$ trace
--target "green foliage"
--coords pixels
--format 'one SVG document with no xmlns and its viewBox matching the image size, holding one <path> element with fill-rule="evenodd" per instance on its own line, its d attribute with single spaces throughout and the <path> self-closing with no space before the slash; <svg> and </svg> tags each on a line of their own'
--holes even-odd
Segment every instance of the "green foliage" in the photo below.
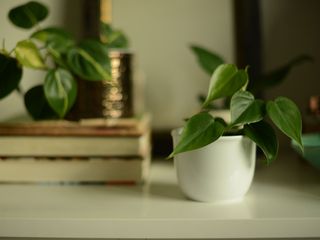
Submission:
<svg viewBox="0 0 320 240">
<path fill-rule="evenodd" d="M 267 73 L 263 74 L 256 79 L 253 79 L 253 81 L 251 81 L 251 85 L 250 87 L 252 91 L 257 92 L 262 91 L 262 90 L 276 86 L 283 82 L 286 77 L 288 76 L 292 69 L 294 67 L 305 62 L 309 62 L 314 60 L 309 56 L 305 55 L 301 55 L 296 57 L 292 60 L 282 66 Z"/>
<path fill-rule="evenodd" d="M 301 139 L 301 116 L 298 108 L 291 100 L 281 97 L 266 103 L 260 99 L 255 99 L 254 95 L 248 91 L 244 91 L 249 81 L 248 76 L 245 70 L 240 70 L 235 66 L 231 64 L 224 64 L 217 67 L 211 79 L 213 79 L 210 85 L 206 103 L 200 113 L 196 114 L 189 119 L 184 126 L 180 140 L 169 157 L 172 157 L 177 154 L 203 147 L 215 141 L 222 135 L 227 135 L 241 132 L 252 140 L 261 148 L 265 155 L 267 164 L 276 159 L 278 151 L 278 141 L 274 129 L 264 120 L 269 117 L 277 128 L 284 132 L 288 137 L 296 142 L 303 151 Z M 230 103 L 231 119 L 230 123 L 222 123 L 220 119 L 212 116 L 205 108 L 206 104 L 210 104 L 218 98 L 230 95 L 231 99 Z"/>
<path fill-rule="evenodd" d="M 251 79 L 250 83 L 248 86 L 248 90 L 254 93 L 257 93 L 266 89 L 273 87 L 282 83 L 289 74 L 293 67 L 294 67 L 305 62 L 309 62 L 314 60 L 310 56 L 306 55 L 299 55 L 287 63 L 280 67 L 272 70 L 272 71 L 265 73 L 260 76 L 256 77 L 255 79 Z M 211 77 L 212 74 L 219 65 L 224 63 L 224 60 L 217 54 L 209 50 L 199 46 L 192 45 L 191 49 L 194 53 L 201 68 Z"/>
<path fill-rule="evenodd" d="M 271 125 L 264 121 L 244 125 L 244 134 L 257 144 L 258 146 L 263 152 L 266 158 L 266 163 L 269 164 L 275 160 L 277 156 L 279 146 L 277 137 L 275 132 Z"/>
<path fill-rule="evenodd" d="M 74 73 L 83 78 L 89 80 L 95 81 L 99 81 L 102 79 L 106 80 L 110 79 L 110 75 L 107 71 L 110 67 L 110 62 L 108 56 L 107 58 L 108 51 L 105 46 L 97 41 L 91 40 L 80 43 L 78 47 L 70 49 L 67 54 L 67 62 L 70 67 Z M 94 58 L 91 56 L 95 56 Z"/>
<path fill-rule="evenodd" d="M 289 99 L 284 97 L 279 97 L 273 101 L 269 101 L 267 104 L 267 112 L 269 116 L 275 125 L 285 134 L 297 143 L 298 147 L 299 145 L 302 151 L 303 150 L 301 137 L 302 125 L 301 115 L 299 110 L 295 103 Z"/>
<path fill-rule="evenodd" d="M 129 44 L 129 42 L 127 38 L 123 32 L 121 30 L 115 29 L 114 29 L 110 26 L 112 25 L 102 22 L 101 21 L 100 30 L 102 41 L 105 44 L 110 48 L 127 48 Z"/>
<path fill-rule="evenodd" d="M 77 83 L 75 79 L 94 81 L 110 80 L 110 62 L 108 54 L 110 48 L 122 48 L 127 47 L 128 41 L 125 35 L 119 30 L 113 29 L 109 24 L 101 24 L 102 32 L 103 42 L 97 40 L 89 39 L 83 40 L 77 43 L 71 34 L 60 28 L 56 27 L 52 27 L 40 28 L 39 22 L 44 21 L 50 12 L 45 5 L 34 1 L 31 1 L 11 9 L 7 15 L 12 24 L 20 28 L 29 29 L 36 27 L 35 31 L 31 33 L 29 38 L 18 42 L 13 50 L 0 49 L 0 99 L 5 97 L 18 88 L 22 77 L 22 67 L 30 68 L 45 71 L 47 72 L 43 84 L 32 88 L 25 93 L 24 99 L 27 110 L 34 119 L 59 118 L 63 118 L 71 108 L 75 101 L 77 96 Z"/>
<path fill-rule="evenodd" d="M 205 101 L 202 107 L 207 107 L 212 101 L 224 97 L 228 97 L 233 95 L 237 91 L 247 84 L 247 80 L 248 78 L 246 72 L 242 70 L 238 70 L 234 65 L 230 64 L 223 64 L 217 67 L 212 76 L 210 81 L 209 90 Z"/>
<path fill-rule="evenodd" d="M 24 103 L 26 108 L 32 117 L 36 120 L 51 119 L 55 119 L 58 117 L 49 105 L 47 100 L 45 97 L 44 92 L 43 85 L 37 85 L 28 90 L 24 96 Z"/>
<path fill-rule="evenodd" d="M 17 60 L 24 66 L 29 68 L 42 69 L 46 68 L 46 66 L 42 57 L 40 54 L 40 52 L 36 46 L 32 41 L 28 40 L 25 40 L 18 42 L 15 48 L 15 52 Z"/>
<path fill-rule="evenodd" d="M 22 69 L 22 68 L 16 59 L 5 55 L 4 54 L 0 54 L 0 99 L 5 97 L 8 95 L 17 88 L 20 82 L 23 70 Z"/>
<path fill-rule="evenodd" d="M 51 107 L 58 115 L 58 116 L 63 117 L 73 105 L 76 99 L 77 87 L 76 82 L 70 72 L 61 68 L 51 70 L 47 73 L 44 84 L 44 90 L 45 96 L 48 102 Z"/>
<path fill-rule="evenodd" d="M 54 27 L 49 27 L 35 32 L 31 35 L 31 39 L 34 39 L 39 41 L 44 44 L 46 48 L 49 48 L 54 50 L 60 54 L 66 53 L 69 49 L 75 45 L 75 42 L 71 34 L 62 29 Z"/>
<path fill-rule="evenodd" d="M 260 121 L 264 118 L 265 113 L 264 102 L 261 100 L 253 98 L 255 97 L 249 92 L 240 90 L 233 95 L 231 99 L 230 107 L 231 115 L 231 125 L 233 126 L 241 124 L 241 125 L 246 124 L 252 123 Z"/>
<path fill-rule="evenodd" d="M 191 45 L 191 50 L 193 51 L 197 58 L 197 60 L 199 64 L 203 69 L 205 72 L 211 76 L 214 71 L 217 67 L 225 62 L 219 55 L 213 53 L 206 49 L 196 45 Z"/>
<path fill-rule="evenodd" d="M 27 3 L 16 7 L 10 10 L 8 16 L 11 22 L 18 27 L 29 29 L 33 27 L 46 18 L 48 14 L 48 10 L 47 7 L 37 2 L 31 1 Z"/>
<path fill-rule="evenodd" d="M 170 157 L 174 156 L 176 154 L 200 148 L 205 146 L 216 140 L 223 134 L 225 126 L 221 122 L 217 120 L 208 113 L 206 112 L 200 112 L 192 117 L 187 121 L 182 134 L 181 140 L 177 145 Z"/>
</svg>

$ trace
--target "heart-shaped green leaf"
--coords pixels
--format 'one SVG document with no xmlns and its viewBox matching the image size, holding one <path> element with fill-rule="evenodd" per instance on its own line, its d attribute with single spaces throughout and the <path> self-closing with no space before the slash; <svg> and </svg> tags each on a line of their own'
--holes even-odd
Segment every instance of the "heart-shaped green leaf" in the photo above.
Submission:
<svg viewBox="0 0 320 240">
<path fill-rule="evenodd" d="M 67 32 L 62 29 L 53 27 L 50 27 L 37 31 L 31 35 L 31 38 L 36 39 L 39 41 L 44 43 L 46 47 L 51 48 L 60 53 L 66 53 L 69 47 L 74 45 L 75 43 L 73 37 Z"/>
<path fill-rule="evenodd" d="M 267 104 L 267 113 L 275 125 L 285 134 L 290 138 L 296 142 L 302 151 L 303 151 L 302 139 L 301 138 L 302 130 L 302 126 L 301 115 L 299 110 L 295 103 L 289 99 L 284 97 L 279 97 L 273 101 L 269 101 Z"/>
<path fill-rule="evenodd" d="M 45 80 L 44 86 L 44 90 L 45 96 L 49 104 L 54 111 L 58 114 L 60 118 L 63 118 L 70 109 L 74 103 L 76 98 L 77 90 L 77 86 L 76 82 L 70 72 L 61 68 L 48 71 Z"/>
<path fill-rule="evenodd" d="M 256 100 L 250 92 L 241 90 L 236 93 L 235 93 L 231 99 L 230 109 L 231 111 L 231 124 L 232 126 L 240 124 L 246 124 L 256 122 L 262 120 L 265 114 L 265 106 L 263 101 L 261 100 Z"/>
<path fill-rule="evenodd" d="M 28 40 L 24 40 L 17 43 L 15 50 L 16 57 L 21 64 L 26 67 L 40 69 L 42 69 L 46 67 L 42 58 L 39 51 L 36 46 L 32 41 Z"/>
<path fill-rule="evenodd" d="M 169 158 L 179 153 L 189 151 L 203 147 L 213 142 L 219 138 L 223 133 L 225 128 L 224 123 L 219 120 L 215 120 L 215 118 L 206 112 L 202 112 L 195 115 L 189 119 L 184 127 L 180 140 L 174 150 L 170 155 Z"/>
<path fill-rule="evenodd" d="M 108 44 L 108 48 L 127 48 L 129 44 L 129 42 L 127 38 L 123 32 L 119 30 L 114 30 L 116 31 L 113 31 L 109 39 L 110 39 L 109 43 Z"/>
<path fill-rule="evenodd" d="M 78 75 L 82 78 L 86 80 L 98 81 L 105 80 L 110 80 L 111 78 L 108 69 L 99 63 L 95 55 L 90 54 L 90 50 L 77 47 L 78 48 L 73 48 L 68 51 L 67 56 L 67 60 L 68 64 L 74 73 Z M 108 61 L 108 56 L 106 55 L 104 61 Z M 100 52 L 99 55 L 100 56 L 102 52 Z"/>
<path fill-rule="evenodd" d="M 44 92 L 43 85 L 38 85 L 28 90 L 24 96 L 24 100 L 25 106 L 28 112 L 32 117 L 35 120 L 53 119 L 57 119 L 58 117 L 49 105 L 45 97 Z"/>
<path fill-rule="evenodd" d="M 258 146 L 263 152 L 266 158 L 266 163 L 269 164 L 276 159 L 278 152 L 278 140 L 276 134 L 274 130 L 268 123 L 264 121 L 260 121 L 260 122 L 249 124 L 244 126 L 244 134 L 257 144 Z"/>
<path fill-rule="evenodd" d="M 208 94 L 206 100 L 203 105 L 203 107 L 207 107 L 212 101 L 219 98 L 232 96 L 236 92 L 248 83 L 248 76 L 245 70 L 239 70 L 232 64 L 222 64 L 224 65 L 219 65 L 212 75 L 210 82 Z"/>
<path fill-rule="evenodd" d="M 0 54 L 0 99 L 5 97 L 8 95 L 17 88 L 20 82 L 22 75 L 23 70 L 21 66 L 15 58 L 10 57 L 3 54 Z"/>
<path fill-rule="evenodd" d="M 224 60 L 218 55 L 206 49 L 196 45 L 191 45 L 191 49 L 196 56 L 199 64 L 203 69 L 203 70 L 211 76 L 215 70 L 219 65 L 224 63 Z"/>
<path fill-rule="evenodd" d="M 127 48 L 129 44 L 129 42 L 127 38 L 123 32 L 119 30 L 115 30 L 110 26 L 112 25 L 102 22 L 101 21 L 100 32 L 102 41 L 105 43 L 108 48 Z"/>
<path fill-rule="evenodd" d="M 100 32 L 103 37 L 107 38 L 112 34 L 113 30 L 110 24 L 104 22 L 100 22 Z"/>
<path fill-rule="evenodd" d="M 42 4 L 39 3 L 34 1 L 31 1 L 27 3 L 16 7 L 10 10 L 8 16 L 11 22 L 15 25 L 19 27 L 27 29 L 31 28 L 46 18 L 48 14 L 48 10 L 47 7 Z"/>
<path fill-rule="evenodd" d="M 68 66 L 66 62 L 65 55 L 61 53 L 50 47 L 48 47 L 47 50 L 50 55 L 52 58 L 52 59 L 58 68 L 59 67 L 64 68 L 64 69 L 68 69 Z"/>
<path fill-rule="evenodd" d="M 98 41 L 91 39 L 87 39 L 89 40 L 84 40 L 79 43 L 79 47 L 84 50 L 92 56 L 93 56 L 95 61 L 100 65 L 109 73 L 111 68 L 110 66 L 109 51 L 107 47 L 102 44 Z"/>
</svg>

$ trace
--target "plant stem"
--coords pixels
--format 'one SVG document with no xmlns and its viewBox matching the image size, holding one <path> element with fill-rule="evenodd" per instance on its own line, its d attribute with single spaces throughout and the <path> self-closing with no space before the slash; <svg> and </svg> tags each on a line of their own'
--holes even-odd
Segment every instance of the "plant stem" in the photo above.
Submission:
<svg viewBox="0 0 320 240">
<path fill-rule="evenodd" d="M 14 52 L 15 48 L 15 46 L 8 54 L 9 56 Z"/>
<path fill-rule="evenodd" d="M 38 23 L 40 22 L 36 22 L 35 25 L 37 31 L 43 30 L 42 29 L 42 28 L 40 24 Z"/>
<path fill-rule="evenodd" d="M 2 49 L 0 49 L 0 53 L 7 55 L 9 55 L 5 48 L 5 40 L 3 37 L 2 42 Z"/>
<path fill-rule="evenodd" d="M 243 129 L 226 129 L 226 130 L 223 135 L 226 136 L 232 136 L 239 135 L 243 135 L 244 133 Z"/>
</svg>

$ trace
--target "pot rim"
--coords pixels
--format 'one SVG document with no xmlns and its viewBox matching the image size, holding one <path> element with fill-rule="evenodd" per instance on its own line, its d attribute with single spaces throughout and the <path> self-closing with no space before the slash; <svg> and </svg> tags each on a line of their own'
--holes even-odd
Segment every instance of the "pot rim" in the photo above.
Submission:
<svg viewBox="0 0 320 240">
<path fill-rule="evenodd" d="M 239 135 L 223 135 L 218 138 L 219 139 L 231 140 L 235 139 L 248 138 L 242 134 L 237 134 Z M 178 127 L 171 130 L 171 136 L 176 135 L 181 135 L 181 134 L 183 127 Z"/>
</svg>

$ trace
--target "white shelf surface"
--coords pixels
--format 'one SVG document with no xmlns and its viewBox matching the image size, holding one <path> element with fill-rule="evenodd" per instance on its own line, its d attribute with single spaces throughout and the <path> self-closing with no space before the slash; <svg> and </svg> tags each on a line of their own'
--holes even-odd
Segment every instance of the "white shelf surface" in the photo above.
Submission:
<svg viewBox="0 0 320 240">
<path fill-rule="evenodd" d="M 257 168 L 253 184 L 243 201 L 230 204 L 216 204 L 194 202 L 185 198 L 179 190 L 172 162 L 167 160 L 157 161 L 152 165 L 150 181 L 142 186 L 121 186 L 29 185 L 0 184 L 0 237 L 81 238 L 188 238 L 314 238 L 320 238 L 320 171 L 315 170 L 303 161 L 299 160 L 293 152 L 287 152 L 269 167 L 261 166 Z"/>
</svg>

